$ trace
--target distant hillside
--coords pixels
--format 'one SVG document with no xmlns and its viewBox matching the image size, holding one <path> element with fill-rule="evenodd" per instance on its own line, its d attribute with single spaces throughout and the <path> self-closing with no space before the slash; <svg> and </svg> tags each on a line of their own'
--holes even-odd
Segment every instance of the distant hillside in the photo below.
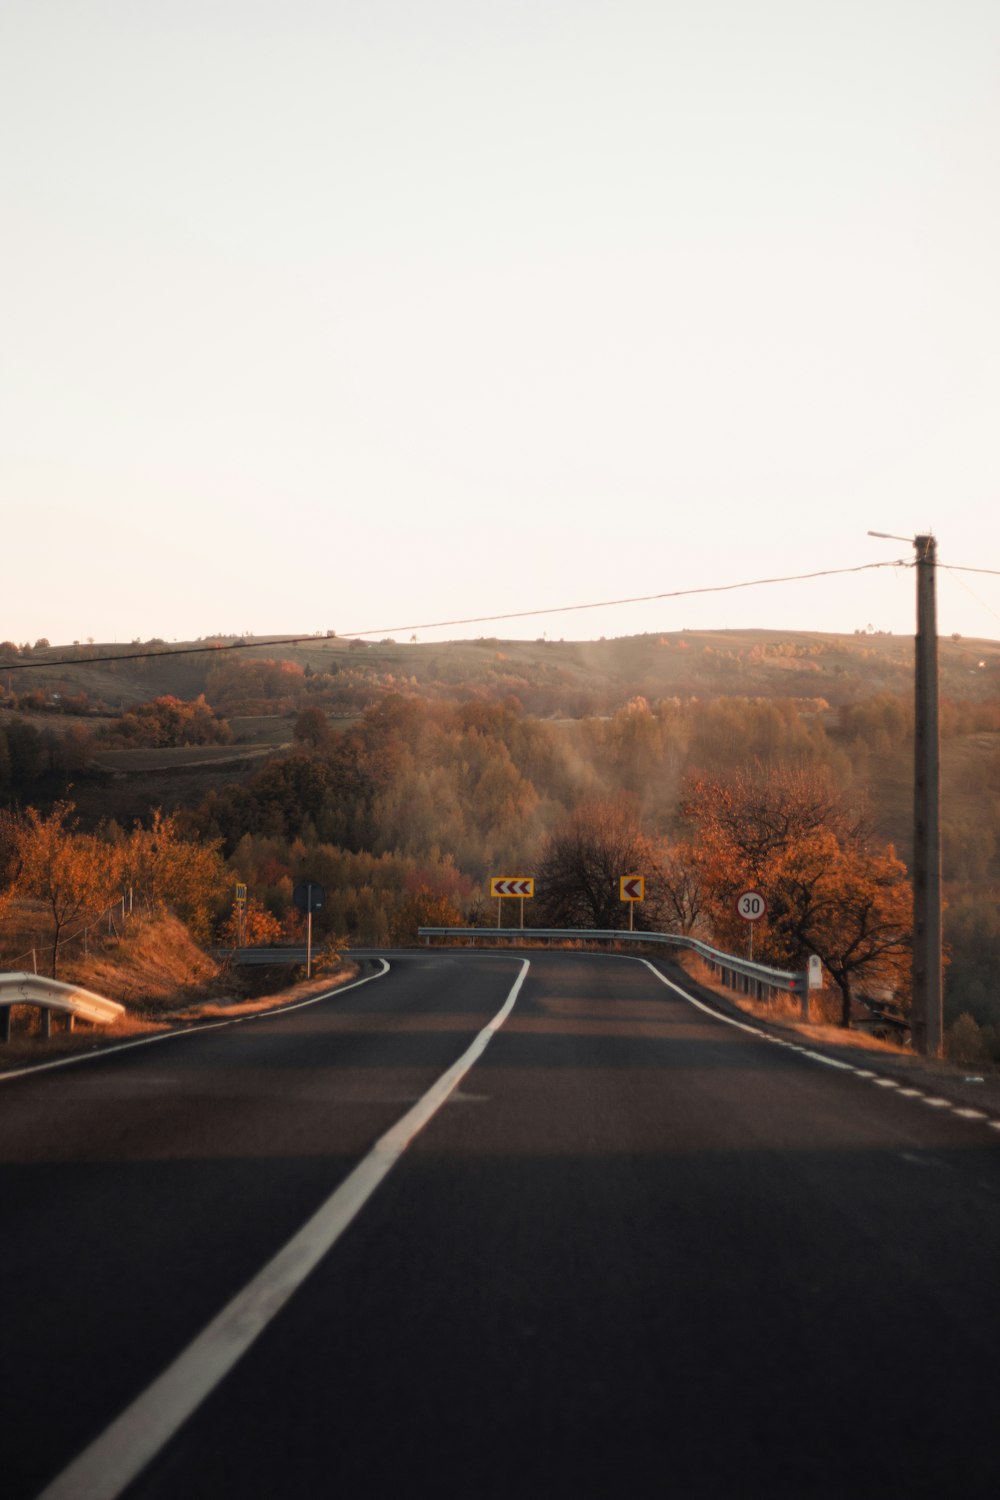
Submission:
<svg viewBox="0 0 1000 1500">
<path fill-rule="evenodd" d="M 279 920 L 288 913 L 292 884 L 305 868 L 329 872 L 329 930 L 365 943 L 387 941 L 416 891 L 477 909 L 491 872 L 530 869 L 551 829 L 588 799 L 626 797 L 654 839 L 684 840 L 684 794 L 694 776 L 724 777 L 750 766 L 818 769 L 854 801 L 868 802 L 876 834 L 908 861 L 912 850 L 913 638 L 743 631 L 682 632 L 588 642 L 479 640 L 431 643 L 314 638 L 289 647 L 267 638 L 248 643 L 200 642 L 192 655 L 172 655 L 153 642 L 142 661 L 101 660 L 130 650 L 95 646 L 21 651 L 0 676 L 0 806 L 45 808 L 69 799 L 84 829 L 130 828 L 157 809 L 178 813 L 187 835 L 220 842 L 235 871 Z M 942 709 L 942 824 L 951 1015 L 969 1009 L 981 1023 L 1000 1025 L 995 979 L 1000 940 L 1000 643 L 952 638 L 940 642 Z"/>
<path fill-rule="evenodd" d="M 324 693 L 329 711 L 355 712 L 386 692 L 415 692 L 426 696 L 515 695 L 528 711 L 543 717 L 576 717 L 613 711 L 635 694 L 648 698 L 736 695 L 824 700 L 831 708 L 883 692 L 908 693 L 912 688 L 913 642 L 911 637 L 755 631 L 677 632 L 587 642 L 484 639 L 438 643 L 359 642 L 322 637 L 292 646 L 276 646 L 273 638 L 253 638 L 234 646 L 230 641 L 186 643 L 206 649 L 195 655 L 158 655 L 165 647 L 149 644 L 149 657 L 136 661 L 100 660 L 141 648 L 110 644 L 48 648 L 19 654 L 6 674 L 0 660 L 0 705 L 37 693 L 37 707 L 49 713 L 83 696 L 94 712 L 113 713 L 167 693 L 186 700 L 205 692 L 212 706 L 228 715 L 260 711 L 288 696 L 279 689 L 299 687 L 292 676 L 331 679 Z M 962 701 L 1000 697 L 1000 642 L 944 638 L 940 644 L 941 693 Z M 270 661 L 288 663 L 293 670 L 285 684 L 262 683 L 257 694 L 249 667 Z M 70 666 L 46 665 L 72 656 Z"/>
<path fill-rule="evenodd" d="M 125 823 L 156 808 L 195 807 L 204 796 L 251 777 L 270 755 L 291 750 L 296 719 L 306 707 L 318 708 L 333 731 L 357 723 L 368 708 L 394 695 L 428 701 L 483 700 L 516 704 L 518 712 L 565 727 L 610 720 L 631 705 L 747 700 L 772 703 L 824 736 L 857 783 L 867 786 L 878 831 L 908 859 L 911 845 L 911 775 L 908 729 L 913 689 L 913 638 L 757 631 L 681 632 L 585 642 L 487 639 L 431 643 L 314 638 L 288 647 L 266 637 L 243 643 L 201 640 L 194 655 L 171 655 L 165 643 L 56 647 L 20 651 L 13 664 L 23 669 L 0 675 L 0 732 L 16 718 L 38 745 L 50 747 L 51 770 L 32 781 L 8 784 L 7 797 L 43 803 L 70 790 L 85 822 L 113 818 Z M 975 852 L 994 842 L 992 799 L 984 797 L 1000 747 L 1000 642 L 948 638 L 940 642 L 941 693 L 946 704 L 943 772 L 946 861 L 960 878 L 985 879 L 994 855 Z M 231 729 L 230 744 L 172 743 L 134 748 L 104 739 L 134 706 L 167 695 L 190 701 L 201 694 Z M 705 731 L 732 741 L 719 751 L 731 761 L 740 755 L 742 730 L 708 723 Z M 706 760 L 696 741 L 684 754 L 691 764 Z M 101 660 L 140 650 L 150 653 L 141 660 Z M 956 713 L 967 718 L 961 733 L 948 732 Z M 5 770 L 0 742 L 0 795 Z M 676 766 L 667 798 L 676 794 Z M 71 665 L 46 666 L 69 656 Z"/>
</svg>

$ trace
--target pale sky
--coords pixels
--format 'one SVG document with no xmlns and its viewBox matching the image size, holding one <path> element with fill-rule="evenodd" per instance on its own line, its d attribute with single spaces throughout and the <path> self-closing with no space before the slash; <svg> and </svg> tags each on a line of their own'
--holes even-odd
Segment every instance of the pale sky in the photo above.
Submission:
<svg viewBox="0 0 1000 1500">
<path fill-rule="evenodd" d="M 4 517 L 0 639 L 182 639 L 217 632 L 389 631 L 421 622 L 651 594 L 911 556 L 912 548 L 865 534 L 935 531 L 942 561 L 1000 571 L 1000 4 L 990 0 L 240 0 L 0 0 L 0 471 Z M 685 628 L 914 629 L 913 572 L 886 572 L 436 633 L 579 638 Z M 1000 639 L 1000 577 L 941 573 L 940 630 Z"/>
</svg>

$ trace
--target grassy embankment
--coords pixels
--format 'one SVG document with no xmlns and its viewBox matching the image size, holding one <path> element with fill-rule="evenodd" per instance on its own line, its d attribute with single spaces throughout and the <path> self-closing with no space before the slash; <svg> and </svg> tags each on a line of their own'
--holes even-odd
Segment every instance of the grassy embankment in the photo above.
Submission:
<svg viewBox="0 0 1000 1500">
<path fill-rule="evenodd" d="M 145 1035 L 184 1028 L 203 1022 L 265 1012 L 333 989 L 356 975 L 356 967 L 345 962 L 336 970 L 302 981 L 291 966 L 235 969 L 201 950 L 182 923 L 170 916 L 140 923 L 122 938 L 95 939 L 90 952 L 63 959 L 58 977 L 125 1005 L 127 1013 L 114 1025 L 94 1026 L 80 1022 L 69 1032 L 61 1016 L 53 1015 L 51 1037 L 42 1036 L 41 1011 L 35 1006 L 14 1006 L 11 1041 L 0 1045 L 0 1072 Z M 31 914 L 21 913 L 19 934 Z M 44 952 L 44 941 L 39 933 L 39 958 Z"/>
</svg>

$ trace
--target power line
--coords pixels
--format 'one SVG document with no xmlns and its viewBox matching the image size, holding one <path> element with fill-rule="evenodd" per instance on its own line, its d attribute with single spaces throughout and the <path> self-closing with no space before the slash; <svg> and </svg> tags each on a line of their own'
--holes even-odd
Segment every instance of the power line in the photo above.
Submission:
<svg viewBox="0 0 1000 1500">
<path fill-rule="evenodd" d="M 884 568 L 913 567 L 912 560 L 897 560 L 822 570 L 802 574 L 747 580 L 735 583 L 669 591 L 646 595 L 485 615 L 338 632 L 338 638 L 347 639 L 498 622 L 704 595 L 852 574 Z M 235 650 L 257 649 L 305 643 L 330 638 L 309 634 L 291 637 L 254 641 L 243 639 L 209 645 L 190 646 L 89 657 L 78 656 L 44 661 L 0 662 L 0 671 L 6 671 L 76 666 L 83 662 L 93 665 L 135 660 L 145 660 Z"/>
</svg>

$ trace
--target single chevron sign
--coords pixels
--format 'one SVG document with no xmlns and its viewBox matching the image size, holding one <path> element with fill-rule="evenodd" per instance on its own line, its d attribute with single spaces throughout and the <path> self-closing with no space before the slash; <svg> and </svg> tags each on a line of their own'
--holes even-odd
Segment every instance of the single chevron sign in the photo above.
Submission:
<svg viewBox="0 0 1000 1500">
<path fill-rule="evenodd" d="M 534 878 L 524 877 L 492 877 L 491 882 L 491 896 L 496 897 L 510 896 L 525 897 L 534 897 Z"/>
<path fill-rule="evenodd" d="M 644 899 L 644 876 L 620 876 L 620 900 L 625 901 L 640 901 Z"/>
</svg>

